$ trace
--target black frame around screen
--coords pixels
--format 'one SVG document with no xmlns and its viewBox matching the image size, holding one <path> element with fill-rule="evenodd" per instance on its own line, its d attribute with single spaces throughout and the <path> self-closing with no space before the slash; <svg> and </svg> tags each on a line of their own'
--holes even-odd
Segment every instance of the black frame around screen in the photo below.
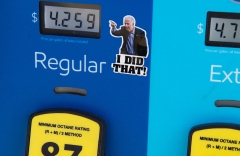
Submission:
<svg viewBox="0 0 240 156">
<path fill-rule="evenodd" d="M 205 41 L 205 45 L 208 46 L 213 46 L 230 47 L 240 47 L 240 40 L 239 43 L 233 42 L 229 42 L 215 41 L 211 41 L 209 40 L 210 34 L 210 28 L 211 22 L 211 18 L 218 18 L 235 19 L 240 19 L 240 13 L 236 13 L 220 12 L 214 12 L 208 11 L 210 12 L 207 12 L 206 30 Z"/>
</svg>

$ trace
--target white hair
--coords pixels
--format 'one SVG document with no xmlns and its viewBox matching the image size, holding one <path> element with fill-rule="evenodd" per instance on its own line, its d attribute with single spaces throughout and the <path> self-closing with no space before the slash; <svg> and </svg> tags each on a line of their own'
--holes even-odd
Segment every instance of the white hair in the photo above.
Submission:
<svg viewBox="0 0 240 156">
<path fill-rule="evenodd" d="M 125 17 L 124 15 L 123 22 L 124 23 L 126 18 L 130 19 L 134 24 L 135 26 L 136 22 L 136 21 L 134 17 L 130 15 L 126 15 Z"/>
</svg>

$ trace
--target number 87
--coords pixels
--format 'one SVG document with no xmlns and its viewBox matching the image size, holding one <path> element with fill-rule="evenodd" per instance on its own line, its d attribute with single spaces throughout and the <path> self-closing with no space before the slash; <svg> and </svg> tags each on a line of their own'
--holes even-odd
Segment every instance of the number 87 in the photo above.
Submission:
<svg viewBox="0 0 240 156">
<path fill-rule="evenodd" d="M 45 156 L 56 156 L 59 152 L 59 147 L 56 143 L 52 142 L 49 142 L 45 143 L 42 147 L 42 154 Z M 65 144 L 64 149 L 64 150 L 68 150 L 73 151 L 73 154 L 70 156 L 79 156 L 80 151 L 81 153 L 82 147 L 82 146 L 73 145 L 69 144 Z M 51 152 L 49 151 L 49 147 L 52 147 L 53 149 L 53 151 Z"/>
</svg>

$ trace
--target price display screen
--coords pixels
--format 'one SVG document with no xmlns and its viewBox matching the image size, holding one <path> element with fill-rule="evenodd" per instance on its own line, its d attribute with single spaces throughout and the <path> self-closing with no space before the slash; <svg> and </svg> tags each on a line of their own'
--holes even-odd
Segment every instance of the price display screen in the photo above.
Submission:
<svg viewBox="0 0 240 156">
<path fill-rule="evenodd" d="M 38 4 L 40 4 L 40 33 L 43 34 L 57 35 L 72 36 L 81 37 L 100 38 L 100 5 L 80 4 L 69 3 L 55 2 L 48 2 L 42 1 Z"/>
<path fill-rule="evenodd" d="M 208 12 L 207 19 L 207 28 L 206 35 L 205 44 L 211 46 L 216 46 L 235 47 L 240 47 L 240 14 L 236 13 L 231 13 L 213 12 Z"/>
</svg>

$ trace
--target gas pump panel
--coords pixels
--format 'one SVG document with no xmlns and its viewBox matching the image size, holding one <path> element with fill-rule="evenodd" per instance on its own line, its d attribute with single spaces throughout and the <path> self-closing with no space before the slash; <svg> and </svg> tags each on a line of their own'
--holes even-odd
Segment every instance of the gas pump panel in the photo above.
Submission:
<svg viewBox="0 0 240 156">
<path fill-rule="evenodd" d="M 149 155 L 176 156 L 214 156 L 237 155 L 240 151 L 239 140 L 240 108 L 240 85 L 239 75 L 240 43 L 240 5 L 238 0 L 204 1 L 188 1 L 154 1 L 153 16 L 153 34 L 151 70 L 150 113 L 149 142 Z"/>
<path fill-rule="evenodd" d="M 18 155 L 33 156 L 65 156 L 69 155 L 80 156 L 124 156 L 147 155 L 148 118 L 149 112 L 149 100 L 152 17 L 152 9 L 153 1 L 145 0 L 140 2 L 124 0 L 120 2 L 107 0 L 40 0 L 5 1 L 1 4 L 5 7 L 0 10 L 2 24 L 0 26 L 1 33 L 0 40 L 1 49 L 0 56 L 0 83 L 2 90 L 0 98 L 1 113 L 0 142 L 1 155 L 14 156 Z"/>
</svg>

